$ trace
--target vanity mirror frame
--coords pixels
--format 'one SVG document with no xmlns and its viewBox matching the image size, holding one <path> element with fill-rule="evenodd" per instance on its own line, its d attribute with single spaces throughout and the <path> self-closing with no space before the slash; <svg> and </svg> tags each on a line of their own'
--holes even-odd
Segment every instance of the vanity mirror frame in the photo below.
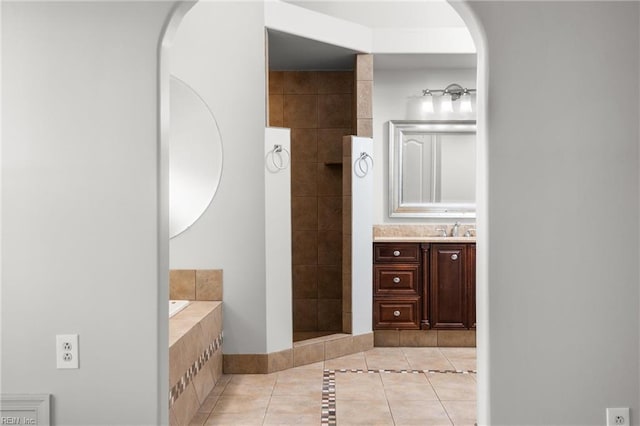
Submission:
<svg viewBox="0 0 640 426">
<path fill-rule="evenodd" d="M 404 181 L 402 176 L 403 168 L 403 146 L 402 142 L 405 135 L 429 135 L 446 134 L 450 135 L 461 134 L 465 135 L 476 134 L 476 120 L 421 121 L 413 120 L 390 120 L 388 124 L 389 130 L 389 217 L 418 218 L 476 218 L 476 202 L 462 202 L 458 203 L 448 202 L 410 203 L 402 199 Z M 436 170 L 432 176 L 433 180 L 439 178 Z"/>
</svg>

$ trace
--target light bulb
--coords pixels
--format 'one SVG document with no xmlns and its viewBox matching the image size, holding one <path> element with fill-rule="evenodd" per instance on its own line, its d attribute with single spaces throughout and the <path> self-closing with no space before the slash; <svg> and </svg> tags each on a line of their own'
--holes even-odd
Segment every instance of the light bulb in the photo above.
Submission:
<svg viewBox="0 0 640 426">
<path fill-rule="evenodd" d="M 441 112 L 446 113 L 453 113 L 452 97 L 450 93 L 446 92 L 445 92 L 442 97 L 441 103 L 440 106 Z"/>
<path fill-rule="evenodd" d="M 460 99 L 460 112 L 463 113 L 468 113 L 472 112 L 471 97 L 469 93 L 465 91 Z"/>
<path fill-rule="evenodd" d="M 421 102 L 421 112 L 423 116 L 425 115 L 434 114 L 433 96 L 430 94 L 425 94 Z"/>
</svg>

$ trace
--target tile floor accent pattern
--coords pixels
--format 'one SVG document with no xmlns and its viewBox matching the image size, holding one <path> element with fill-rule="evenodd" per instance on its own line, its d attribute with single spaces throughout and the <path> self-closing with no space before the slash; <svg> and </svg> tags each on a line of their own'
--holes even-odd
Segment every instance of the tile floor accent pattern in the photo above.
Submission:
<svg viewBox="0 0 640 426">
<path fill-rule="evenodd" d="M 236 425 L 390 425 L 473 426 L 476 420 L 476 370 L 475 348 L 395 348 L 375 348 L 371 350 L 275 373 L 260 375 L 223 375 L 189 426 Z"/>
</svg>

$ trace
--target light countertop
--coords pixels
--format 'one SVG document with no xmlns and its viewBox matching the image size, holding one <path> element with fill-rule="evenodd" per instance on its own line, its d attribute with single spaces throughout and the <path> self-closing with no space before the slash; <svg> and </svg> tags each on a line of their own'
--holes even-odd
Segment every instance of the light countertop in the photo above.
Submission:
<svg viewBox="0 0 640 426">
<path fill-rule="evenodd" d="M 374 242 L 407 242 L 430 243 L 476 243 L 476 236 L 468 237 L 461 236 L 457 237 L 448 237 L 426 236 L 378 236 L 373 239 Z"/>
</svg>

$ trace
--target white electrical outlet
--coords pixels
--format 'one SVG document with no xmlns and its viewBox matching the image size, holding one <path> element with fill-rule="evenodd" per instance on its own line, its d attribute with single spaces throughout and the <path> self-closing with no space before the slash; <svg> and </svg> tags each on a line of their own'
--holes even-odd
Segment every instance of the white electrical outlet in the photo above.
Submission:
<svg viewBox="0 0 640 426">
<path fill-rule="evenodd" d="M 629 408 L 607 408 L 606 411 L 607 422 L 606 423 L 607 426 L 630 426 L 630 412 Z"/>
<path fill-rule="evenodd" d="M 56 335 L 56 363 L 58 369 L 75 369 L 79 368 L 78 334 L 68 334 L 64 335 Z"/>
</svg>

